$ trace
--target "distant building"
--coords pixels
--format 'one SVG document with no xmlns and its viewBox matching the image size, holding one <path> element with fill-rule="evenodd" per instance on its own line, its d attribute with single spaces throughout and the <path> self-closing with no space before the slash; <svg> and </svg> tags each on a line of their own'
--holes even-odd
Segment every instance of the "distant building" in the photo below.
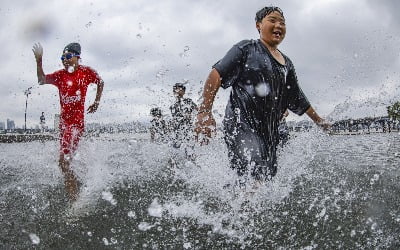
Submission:
<svg viewBox="0 0 400 250">
<path fill-rule="evenodd" d="M 0 130 L 5 130 L 6 129 L 5 124 L 4 122 L 0 122 Z"/>
<path fill-rule="evenodd" d="M 54 129 L 55 131 L 59 131 L 60 116 L 59 114 L 55 114 L 54 119 Z"/>
<path fill-rule="evenodd" d="M 7 129 L 10 130 L 14 130 L 15 128 L 15 124 L 13 120 L 7 119 Z"/>
</svg>

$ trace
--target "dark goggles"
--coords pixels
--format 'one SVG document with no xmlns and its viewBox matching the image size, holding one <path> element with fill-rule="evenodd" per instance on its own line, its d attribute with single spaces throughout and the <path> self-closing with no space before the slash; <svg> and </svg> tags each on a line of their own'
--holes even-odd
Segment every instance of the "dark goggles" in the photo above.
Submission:
<svg viewBox="0 0 400 250">
<path fill-rule="evenodd" d="M 79 54 L 67 53 L 63 55 L 62 54 L 61 59 L 62 61 L 66 59 L 69 60 L 73 58 L 75 56 L 79 57 Z"/>
</svg>

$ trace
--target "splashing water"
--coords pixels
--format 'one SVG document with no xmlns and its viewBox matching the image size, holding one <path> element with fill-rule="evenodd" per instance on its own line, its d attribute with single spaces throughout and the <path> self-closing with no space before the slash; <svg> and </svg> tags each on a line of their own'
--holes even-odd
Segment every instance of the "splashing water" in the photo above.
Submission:
<svg viewBox="0 0 400 250">
<path fill-rule="evenodd" d="M 55 248 L 88 246 L 98 248 L 109 246 L 124 248 L 224 248 L 234 247 L 283 248 L 376 247 L 388 247 L 399 244 L 398 235 L 400 222 L 399 199 L 392 196 L 394 190 L 399 191 L 398 176 L 399 157 L 395 155 L 398 137 L 361 136 L 343 140 L 342 136 L 329 137 L 318 132 L 313 131 L 306 133 L 295 133 L 285 147 L 279 150 L 278 174 L 272 181 L 264 185 L 250 184 L 245 188 L 234 186 L 238 175 L 229 168 L 226 148 L 222 138 L 217 138 L 205 147 L 195 146 L 196 160 L 187 160 L 184 150 L 171 147 L 167 144 L 149 143 L 147 134 L 104 135 L 83 139 L 71 165 L 76 172 L 82 185 L 79 199 L 72 206 L 68 205 L 63 187 L 63 179 L 57 165 L 58 141 L 16 144 L 2 144 L 0 148 L 1 183 L 0 212 L 4 229 L 0 236 L 7 239 L 5 247 L 13 245 L 28 249 L 31 244 Z M 23 229 L 36 234 L 27 236 L 20 231 Z M 66 218 L 65 213 L 74 215 L 73 220 Z M 393 140 L 388 145 L 385 140 Z"/>
<path fill-rule="evenodd" d="M 184 46 L 183 51 L 182 53 L 179 53 L 179 55 L 181 58 L 188 57 L 189 55 L 190 47 L 188 46 Z"/>
<path fill-rule="evenodd" d="M 68 66 L 67 72 L 68 71 L 69 73 L 73 73 L 75 70 L 73 66 Z"/>
</svg>

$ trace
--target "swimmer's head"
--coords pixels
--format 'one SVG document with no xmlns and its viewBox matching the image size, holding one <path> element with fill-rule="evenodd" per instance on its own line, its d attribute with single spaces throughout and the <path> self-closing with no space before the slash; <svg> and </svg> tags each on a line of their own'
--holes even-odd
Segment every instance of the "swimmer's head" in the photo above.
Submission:
<svg viewBox="0 0 400 250">
<path fill-rule="evenodd" d="M 272 6 L 268 6 L 270 7 L 265 7 L 257 11 L 255 18 L 256 23 L 261 22 L 264 17 L 270 14 L 275 11 L 278 12 L 284 19 L 283 11 L 278 7 Z"/>
<path fill-rule="evenodd" d="M 64 51 L 63 49 L 63 54 L 69 52 L 74 54 L 75 55 L 79 56 L 81 53 L 81 47 L 79 43 L 74 42 L 72 43 L 71 43 L 65 46 Z"/>
<path fill-rule="evenodd" d="M 176 97 L 181 98 L 184 96 L 186 89 L 186 87 L 184 83 L 176 83 L 173 87 L 173 92 Z"/>
<path fill-rule="evenodd" d="M 162 112 L 160 108 L 156 107 L 154 108 L 152 108 L 150 112 L 150 114 L 154 117 L 160 117 L 162 116 Z"/>
</svg>

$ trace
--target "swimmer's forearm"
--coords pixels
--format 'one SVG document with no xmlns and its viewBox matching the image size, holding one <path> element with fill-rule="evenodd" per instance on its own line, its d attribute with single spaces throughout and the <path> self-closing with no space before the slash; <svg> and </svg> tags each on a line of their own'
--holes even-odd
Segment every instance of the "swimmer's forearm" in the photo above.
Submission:
<svg viewBox="0 0 400 250">
<path fill-rule="evenodd" d="M 99 104 L 101 99 L 102 94 L 104 86 L 104 82 L 102 80 L 99 84 L 98 82 L 97 88 L 95 100 L 95 103 Z"/>
<path fill-rule="evenodd" d="M 42 65 L 42 59 L 40 58 L 36 60 L 37 66 L 37 72 L 38 82 L 39 84 L 43 84 L 47 83 L 45 81 L 45 75 Z"/>
<path fill-rule="evenodd" d="M 312 106 L 311 106 L 307 109 L 306 113 L 317 125 L 321 124 L 324 120 L 319 116 Z"/>
<path fill-rule="evenodd" d="M 199 107 L 199 113 L 204 112 L 211 112 L 212 110 L 213 103 L 216 95 L 221 85 L 220 75 L 217 70 L 213 69 L 212 69 L 205 83 L 202 98 L 203 96 L 203 101 Z"/>
</svg>

